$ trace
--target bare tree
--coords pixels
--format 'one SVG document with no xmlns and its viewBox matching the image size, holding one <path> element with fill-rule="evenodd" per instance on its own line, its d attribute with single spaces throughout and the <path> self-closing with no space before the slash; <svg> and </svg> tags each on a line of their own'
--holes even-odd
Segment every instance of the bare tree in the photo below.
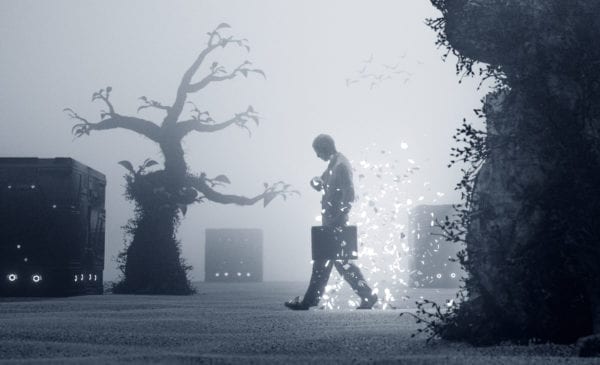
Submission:
<svg viewBox="0 0 600 365">
<path fill-rule="evenodd" d="M 270 185 L 265 183 L 263 192 L 252 197 L 224 194 L 217 187 L 231 183 L 225 174 L 210 178 L 204 173 L 195 174 L 189 173 L 181 141 L 192 132 L 211 133 L 235 126 L 245 129 L 250 133 L 249 123 L 259 124 L 259 115 L 251 105 L 244 111 L 236 113 L 227 121 L 215 121 L 208 111 L 201 110 L 192 102 L 187 100 L 189 96 L 214 84 L 242 76 L 247 77 L 252 74 L 265 75 L 263 71 L 252 67 L 251 62 L 245 60 L 232 70 L 228 70 L 217 62 L 212 62 L 208 73 L 194 82 L 195 76 L 208 57 L 218 49 L 234 46 L 250 51 L 247 40 L 224 35 L 223 31 L 231 26 L 224 22 L 208 34 L 208 43 L 184 74 L 177 90 L 174 101 L 170 106 L 143 96 L 138 111 L 151 108 L 163 111 L 166 115 L 160 124 L 134 116 L 127 116 L 117 113 L 110 99 L 112 88 L 107 87 L 94 93 L 91 101 L 101 101 L 107 108 L 101 111 L 100 121 L 92 123 L 69 108 L 64 109 L 76 123 L 71 130 L 76 137 L 88 135 L 93 131 L 116 129 L 126 129 L 142 135 L 159 145 L 164 159 L 164 169 L 148 172 L 147 169 L 159 163 L 148 159 L 136 171 L 129 161 L 119 162 L 128 170 L 126 192 L 126 197 L 136 203 L 135 216 L 126 227 L 133 239 L 120 256 L 120 263 L 123 274 L 122 281 L 115 286 L 115 292 L 127 293 L 184 294 L 193 292 L 187 277 L 188 267 L 181 258 L 178 241 L 175 236 L 181 213 L 185 215 L 188 206 L 196 202 L 210 201 L 222 204 L 251 205 L 261 201 L 265 206 L 277 196 L 287 197 L 298 192 L 290 189 L 289 185 L 281 181 Z M 185 105 L 191 105 L 191 115 L 182 118 Z"/>
</svg>

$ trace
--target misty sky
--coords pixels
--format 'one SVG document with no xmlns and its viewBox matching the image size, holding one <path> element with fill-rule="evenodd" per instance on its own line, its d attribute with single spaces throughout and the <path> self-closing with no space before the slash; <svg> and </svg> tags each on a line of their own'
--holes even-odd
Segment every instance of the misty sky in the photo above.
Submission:
<svg viewBox="0 0 600 365">
<path fill-rule="evenodd" d="M 428 0 L 352 1 L 283 1 L 279 0 L 199 1 L 99 1 L 59 0 L 50 1 L 0 1 L 0 108 L 2 112 L 0 157 L 72 157 L 106 174 L 108 182 L 107 193 L 106 279 L 114 279 L 118 273 L 113 258 L 123 246 L 122 226 L 132 215 L 133 206 L 123 198 L 124 169 L 116 162 L 127 159 L 137 166 L 148 157 L 162 161 L 157 146 L 134 133 L 122 130 L 100 131 L 76 140 L 71 134 L 72 121 L 61 111 L 67 106 L 96 122 L 102 105 L 90 102 L 92 92 L 109 85 L 113 87 L 112 100 L 118 113 L 135 115 L 141 95 L 170 104 L 182 75 L 206 43 L 206 33 L 223 21 L 232 25 L 230 34 L 249 39 L 252 51 L 248 54 L 234 47 L 216 53 L 214 60 L 233 67 L 247 58 L 267 73 L 267 81 L 256 75 L 211 86 L 189 98 L 220 121 L 251 105 L 264 116 L 259 127 L 252 126 L 252 137 L 236 126 L 214 134 L 194 134 L 184 141 L 191 172 L 205 172 L 210 176 L 226 174 L 233 183 L 226 192 L 253 195 L 261 192 L 263 182 L 285 180 L 301 191 L 303 196 L 286 201 L 276 200 L 268 208 L 224 206 L 208 203 L 191 207 L 178 230 L 187 263 L 194 265 L 193 279 L 203 279 L 204 228 L 263 228 L 264 237 L 265 280 L 308 280 L 310 269 L 310 228 L 319 212 L 319 195 L 308 187 L 309 178 L 320 174 L 326 165 L 315 157 L 310 144 L 318 133 L 328 133 L 335 137 L 339 149 L 349 158 L 358 162 L 365 147 L 376 145 L 401 161 L 412 159 L 421 166 L 419 181 L 430 181 L 427 191 L 420 183 L 407 188 L 410 195 L 425 195 L 424 203 L 453 203 L 459 198 L 453 189 L 460 176 L 459 168 L 447 169 L 454 130 L 464 117 L 475 120 L 472 110 L 478 107 L 485 90 L 477 90 L 479 79 L 464 79 L 460 85 L 454 70 L 454 58 L 442 61 L 443 50 L 435 48 L 435 33 L 424 24 L 426 18 L 439 16 Z M 399 64 L 399 68 L 412 74 L 408 80 L 400 75 L 371 89 L 369 83 L 346 84 L 346 78 L 354 78 L 372 54 L 374 66 Z M 160 122 L 161 113 L 141 112 L 141 116 Z M 400 149 L 400 142 L 405 142 L 409 149 Z"/>
</svg>

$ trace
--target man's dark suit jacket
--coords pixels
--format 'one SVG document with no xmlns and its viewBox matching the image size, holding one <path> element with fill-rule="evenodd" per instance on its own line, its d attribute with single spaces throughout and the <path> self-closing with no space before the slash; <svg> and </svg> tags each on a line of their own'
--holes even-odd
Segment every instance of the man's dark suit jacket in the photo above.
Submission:
<svg viewBox="0 0 600 365">
<path fill-rule="evenodd" d="M 352 168 L 350 163 L 346 157 L 338 152 L 331 159 L 327 168 L 321 177 L 323 184 L 323 196 L 321 201 L 322 211 L 322 226 L 341 226 L 346 225 L 348 218 L 348 214 L 355 197 L 354 187 L 352 179 Z"/>
</svg>

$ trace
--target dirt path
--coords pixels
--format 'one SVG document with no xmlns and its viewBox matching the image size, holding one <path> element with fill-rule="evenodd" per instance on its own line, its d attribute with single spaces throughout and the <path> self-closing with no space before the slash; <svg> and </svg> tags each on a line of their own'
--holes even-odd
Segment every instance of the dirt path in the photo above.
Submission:
<svg viewBox="0 0 600 365">
<path fill-rule="evenodd" d="M 400 301 L 398 310 L 357 311 L 352 309 L 293 312 L 283 307 L 283 301 L 302 292 L 304 284 L 296 283 L 223 284 L 199 283 L 197 295 L 187 297 L 106 295 L 51 299 L 30 299 L 0 298 L 0 362 L 65 363 L 113 363 L 117 362 L 202 364 L 207 363 L 342 363 L 399 362 L 409 364 L 598 364 L 600 360 L 573 358 L 573 348 L 568 346 L 539 345 L 535 346 L 498 346 L 486 348 L 475 348 L 462 344 L 439 342 L 427 345 L 424 338 L 411 338 L 417 327 L 412 319 L 398 316 L 402 310 L 413 307 L 414 299 L 423 296 L 441 301 L 453 296 L 452 290 L 414 290 L 407 293 L 412 299 Z M 342 292 L 341 301 L 347 301 L 350 292 Z"/>
</svg>

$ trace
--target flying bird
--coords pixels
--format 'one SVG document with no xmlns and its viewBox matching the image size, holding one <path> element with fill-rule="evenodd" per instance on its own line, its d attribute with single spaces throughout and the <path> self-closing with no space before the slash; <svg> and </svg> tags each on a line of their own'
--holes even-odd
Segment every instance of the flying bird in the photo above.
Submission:
<svg viewBox="0 0 600 365">
<path fill-rule="evenodd" d="M 349 87 L 353 84 L 359 82 L 359 80 L 346 78 L 346 86 Z"/>
<path fill-rule="evenodd" d="M 394 70 L 399 67 L 400 63 L 399 62 L 394 65 L 389 65 L 383 64 L 382 66 L 387 69 L 390 70 Z"/>
<path fill-rule="evenodd" d="M 369 58 L 362 61 L 363 64 L 361 69 L 359 69 L 354 77 L 345 79 L 347 88 L 356 83 L 362 83 L 363 79 L 369 86 L 369 90 L 372 90 L 384 81 L 394 79 L 396 74 L 397 75 L 403 74 L 405 76 L 401 79 L 405 85 L 413 74 L 409 72 L 401 69 L 400 70 L 401 62 L 399 59 L 395 64 L 381 64 L 377 65 L 373 63 L 374 57 L 372 53 L 371 53 Z M 407 54 L 405 51 L 400 58 L 401 59 L 405 58 Z M 371 71 L 374 67 L 374 72 L 367 73 L 367 70 Z"/>
</svg>

